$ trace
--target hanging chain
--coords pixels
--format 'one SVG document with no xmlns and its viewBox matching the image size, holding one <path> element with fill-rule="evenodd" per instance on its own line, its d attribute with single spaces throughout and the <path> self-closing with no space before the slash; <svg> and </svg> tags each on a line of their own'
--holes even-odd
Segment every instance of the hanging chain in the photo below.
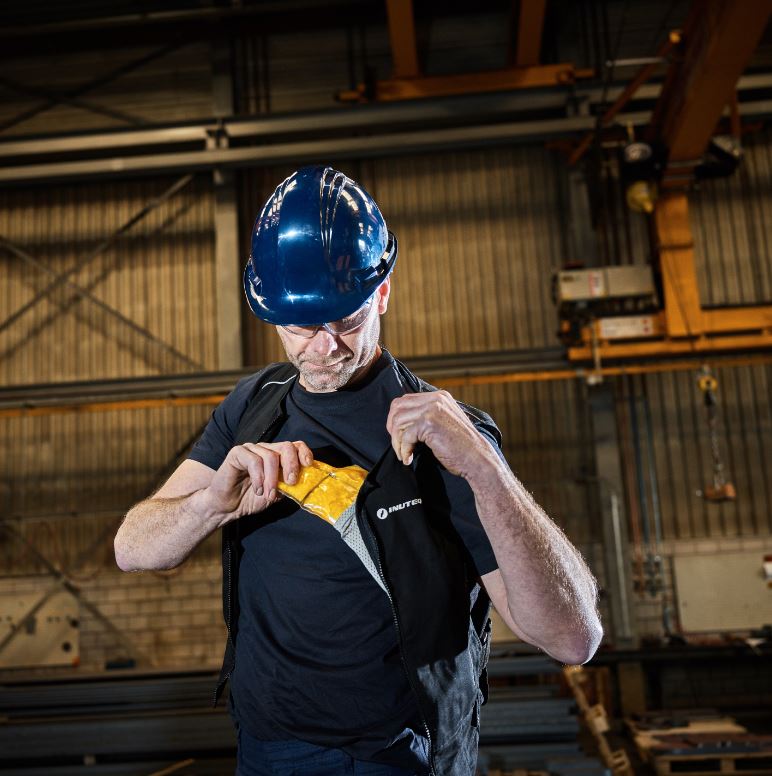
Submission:
<svg viewBox="0 0 772 776">
<path fill-rule="evenodd" d="M 703 365 L 698 378 L 698 386 L 703 393 L 707 419 L 713 469 L 713 488 L 706 488 L 705 496 L 710 500 L 715 501 L 735 498 L 735 490 L 733 485 L 726 480 L 723 462 L 720 453 L 718 423 L 718 401 L 716 395 L 718 381 L 711 371 L 709 365 Z"/>
</svg>

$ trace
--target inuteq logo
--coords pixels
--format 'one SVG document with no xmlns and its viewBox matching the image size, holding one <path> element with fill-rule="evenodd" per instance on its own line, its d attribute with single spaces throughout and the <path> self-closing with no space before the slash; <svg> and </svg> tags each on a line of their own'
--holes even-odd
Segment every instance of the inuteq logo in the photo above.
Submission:
<svg viewBox="0 0 772 776">
<path fill-rule="evenodd" d="M 378 509 L 376 514 L 379 519 L 385 519 L 393 512 L 423 503 L 421 498 L 416 499 L 410 500 L 389 507 L 388 509 L 383 507 Z"/>
</svg>

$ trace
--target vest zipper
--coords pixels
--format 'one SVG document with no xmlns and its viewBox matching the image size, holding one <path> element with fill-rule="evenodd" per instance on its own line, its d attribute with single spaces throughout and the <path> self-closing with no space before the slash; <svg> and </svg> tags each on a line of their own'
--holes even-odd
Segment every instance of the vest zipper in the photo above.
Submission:
<svg viewBox="0 0 772 776">
<path fill-rule="evenodd" d="M 232 644 L 233 650 L 233 659 L 235 664 L 235 643 L 232 639 L 231 634 L 231 589 L 232 585 L 231 572 L 231 544 L 229 540 L 226 546 L 226 558 L 227 560 L 225 573 L 227 580 L 225 587 L 226 593 L 226 615 L 225 620 L 228 642 Z M 216 706 L 221 689 L 229 679 L 233 669 L 231 668 L 227 673 L 217 684 L 214 694 L 214 700 L 213 705 Z M 281 417 L 281 411 L 278 411 L 263 431 L 257 437 L 258 442 L 264 438 Z"/>
<path fill-rule="evenodd" d="M 361 521 L 365 527 L 374 552 L 376 565 L 390 604 L 395 628 L 398 640 L 398 644 L 402 666 L 407 677 L 412 690 L 416 698 L 418 710 L 423 724 L 429 746 L 429 766 L 431 776 L 437 776 L 433 761 L 433 744 L 430 729 L 421 705 L 421 699 L 407 665 L 402 644 L 401 630 L 394 601 L 383 571 L 380 555 L 375 537 L 366 518 Z M 355 506 L 357 517 L 360 513 L 360 499 L 365 489 L 364 486 L 357 496 Z"/>
</svg>

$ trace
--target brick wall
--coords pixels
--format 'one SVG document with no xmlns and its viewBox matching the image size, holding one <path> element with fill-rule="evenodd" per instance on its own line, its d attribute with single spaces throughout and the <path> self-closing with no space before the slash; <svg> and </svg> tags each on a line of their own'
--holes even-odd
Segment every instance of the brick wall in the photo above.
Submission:
<svg viewBox="0 0 772 776">
<path fill-rule="evenodd" d="M 84 599 L 94 605 L 115 628 L 110 627 L 83 603 L 79 604 L 80 656 L 79 670 L 86 672 L 103 670 L 107 663 L 133 658 L 139 668 L 219 668 L 225 639 L 225 630 L 221 610 L 221 573 L 219 563 L 190 561 L 175 571 L 158 573 L 149 572 L 125 573 L 117 569 L 105 569 L 91 580 L 80 583 L 78 587 Z M 1 582 L 4 593 L 24 595 L 31 593 L 42 595 L 54 583 L 51 576 L 7 578 Z M 23 673 L 72 673 L 72 666 L 53 669 L 7 669 L 0 672 L 0 677 Z"/>
</svg>

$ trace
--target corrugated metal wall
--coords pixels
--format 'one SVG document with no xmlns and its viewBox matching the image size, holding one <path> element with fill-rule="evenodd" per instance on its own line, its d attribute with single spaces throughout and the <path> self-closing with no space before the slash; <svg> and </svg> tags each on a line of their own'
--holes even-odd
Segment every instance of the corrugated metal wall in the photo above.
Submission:
<svg viewBox="0 0 772 776">
<path fill-rule="evenodd" d="M 600 540 L 598 517 L 591 515 L 587 479 L 592 470 L 592 445 L 587 436 L 582 386 L 577 382 L 560 381 L 540 383 L 512 383 L 453 388 L 449 390 L 456 398 L 486 410 L 494 417 L 503 434 L 503 447 L 508 463 L 545 511 L 576 542 L 584 547 Z"/>
<path fill-rule="evenodd" d="M 3 385 L 98 380 L 217 369 L 217 333 L 215 306 L 214 200 L 210 175 L 195 176 L 155 207 L 153 203 L 173 186 L 175 178 L 0 190 L 0 322 L 20 312 L 17 319 L 0 330 L 0 381 Z M 0 494 L 6 529 L 0 536 L 0 563 L 8 575 L 47 572 L 37 552 L 77 578 L 92 569 L 113 568 L 112 539 L 125 509 L 150 493 L 189 440 L 208 418 L 211 406 L 6 418 L 0 425 Z M 212 116 L 211 46 L 207 43 L 151 45 L 61 53 L 34 52 L 28 58 L 5 61 L 0 88 L 0 138 L 183 121 Z M 62 273 L 92 298 L 63 283 L 48 295 L 28 305 Z"/>
<path fill-rule="evenodd" d="M 217 368 L 214 286 L 213 198 L 210 179 L 200 175 L 105 247 L 103 243 L 172 185 L 172 179 L 0 191 L 0 238 L 13 245 L 0 243 L 0 322 L 26 307 L 62 273 L 73 271 L 67 278 L 95 298 L 86 299 L 65 283 L 33 305 L 0 334 L 0 380 L 4 385 L 113 378 Z M 103 302 L 152 335 L 147 337 L 98 303 Z M 35 266 L 12 250 L 14 246 L 39 264 Z"/>
<path fill-rule="evenodd" d="M 648 399 L 651 416 L 651 435 L 662 516 L 664 539 L 671 540 L 749 536 L 766 536 L 772 533 L 772 368 L 766 364 L 713 370 L 719 382 L 719 448 L 727 479 L 734 483 L 738 493 L 736 501 L 711 503 L 698 494 L 712 484 L 713 470 L 708 422 L 701 392 L 698 387 L 695 373 L 685 372 L 649 375 L 635 383 L 632 390 L 640 403 Z M 645 453 L 647 442 L 642 404 L 639 408 L 641 448 Z M 644 478 L 651 487 L 650 477 Z"/>
<path fill-rule="evenodd" d="M 772 132 L 768 129 L 748 136 L 743 140 L 745 156 L 737 172 L 730 177 L 702 183 L 690 200 L 700 294 L 704 306 L 768 303 L 772 298 Z"/>
<path fill-rule="evenodd" d="M 0 237 L 9 243 L 0 246 L 0 321 L 21 310 L 60 273 L 74 270 L 68 278 L 94 297 L 85 299 L 65 284 L 33 306 L 0 333 L 0 380 L 6 385 L 121 378 L 217 369 L 217 340 L 214 288 L 213 198 L 209 176 L 194 178 L 98 254 L 106 239 L 171 187 L 172 179 L 54 187 L 0 192 Z M 4 419 L 0 427 L 0 457 L 2 512 L 16 530 L 47 557 L 67 568 L 100 537 L 101 541 L 86 565 L 93 566 L 97 557 L 112 566 L 112 537 L 126 508 L 150 493 L 169 464 L 209 417 L 210 406 L 133 410 Z M 3 567 L 9 573 L 44 572 L 42 563 L 6 532 L 0 541 Z M 101 301 L 118 311 L 123 320 L 99 305 Z M 32 266 L 14 248 L 41 264 Z"/>
<path fill-rule="evenodd" d="M 178 122 L 212 115 L 211 57 L 209 42 L 189 44 L 173 44 L 61 53 L 52 53 L 36 50 L 26 58 L 4 62 L 0 90 L 0 136 L 47 134 L 93 129 L 139 126 L 144 124 Z"/>
<path fill-rule="evenodd" d="M 550 291 L 551 271 L 561 264 L 561 225 L 557 191 L 557 163 L 543 148 L 531 146 L 377 161 L 363 165 L 364 185 L 370 189 L 400 241 L 400 258 L 394 271 L 394 295 L 384 325 L 385 342 L 401 357 L 435 353 L 474 352 L 554 346 L 556 322 Z"/>
<path fill-rule="evenodd" d="M 237 43 L 240 65 L 237 71 L 238 90 L 238 110 L 242 112 L 285 112 L 331 108 L 337 104 L 335 96 L 340 91 L 354 88 L 364 82 L 366 73 L 378 79 L 391 78 L 392 62 L 387 27 L 378 23 L 366 26 L 325 30 L 322 39 L 317 31 L 308 31 L 257 36 L 246 34 Z M 419 24 L 417 32 L 423 56 L 421 71 L 428 75 L 452 74 L 505 67 L 509 46 L 508 14 L 503 12 L 498 14 L 477 14 L 471 24 L 467 15 L 434 19 L 430 24 Z"/>
</svg>

